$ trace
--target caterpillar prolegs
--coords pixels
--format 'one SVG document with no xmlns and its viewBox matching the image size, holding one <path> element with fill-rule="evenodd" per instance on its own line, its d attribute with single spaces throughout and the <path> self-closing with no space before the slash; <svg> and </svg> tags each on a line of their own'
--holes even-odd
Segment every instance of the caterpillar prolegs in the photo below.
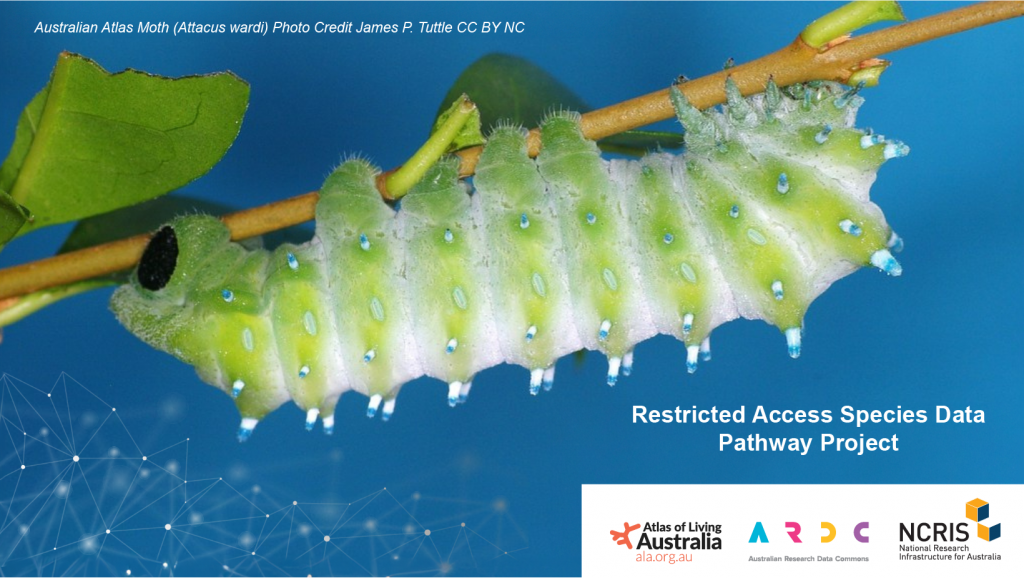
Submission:
<svg viewBox="0 0 1024 578">
<path fill-rule="evenodd" d="M 447 382 L 449 404 L 464 402 L 477 372 L 505 361 L 528 368 L 530 393 L 552 387 L 555 360 L 578 349 L 598 350 L 609 356 L 608 385 L 631 371 L 633 346 L 659 333 L 672 335 L 685 343 L 687 370 L 695 372 L 699 357 L 710 358 L 709 335 L 715 327 L 738 317 L 765 320 L 782 330 L 791 357 L 800 355 L 803 317 L 810 303 L 836 280 L 868 264 L 895 276 L 902 270 L 890 252 L 901 243 L 867 193 L 883 161 L 907 154 L 907 146 L 853 126 L 862 97 L 836 83 L 813 83 L 780 89 L 770 82 L 764 93 L 744 99 L 730 81 L 727 102 L 720 110 L 696 111 L 675 88 L 671 96 L 685 131 L 686 151 L 682 155 L 651 154 L 639 160 L 606 160 L 581 131 L 576 113 L 554 112 L 541 125 L 542 150 L 536 160 L 527 156 L 525 130 L 501 125 L 490 134 L 471 186 L 459 180 L 456 160 L 440 160 L 394 209 L 383 201 L 374 184 L 380 170 L 360 158 L 343 162 L 325 181 L 316 210 L 316 235 L 306 244 L 251 250 L 230 241 L 226 226 L 210 216 L 181 216 L 160 229 L 148 246 L 132 282 L 116 290 L 111 305 L 121 322 L 144 341 L 194 366 L 202 379 L 233 395 L 243 417 L 238 438 L 247 439 L 260 419 L 290 399 L 306 412 L 309 430 L 321 416 L 326 433 L 333 430 L 335 403 L 346 390 L 369 396 L 367 415 L 390 418 L 401 385 L 424 374 Z"/>
</svg>

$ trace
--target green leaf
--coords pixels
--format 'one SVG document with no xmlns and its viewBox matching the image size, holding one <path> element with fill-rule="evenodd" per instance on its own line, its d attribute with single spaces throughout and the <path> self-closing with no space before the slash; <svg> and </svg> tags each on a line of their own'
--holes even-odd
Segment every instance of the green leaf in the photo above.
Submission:
<svg viewBox="0 0 1024 578">
<path fill-rule="evenodd" d="M 482 127 L 491 128 L 500 120 L 506 120 L 528 127 L 537 127 L 550 111 L 562 108 L 585 112 L 592 110 L 583 99 L 545 70 L 525 59 L 505 54 L 493 53 L 481 57 L 463 71 L 445 96 L 438 111 L 439 116 L 448 109 L 446 105 L 465 93 L 479 107 Z M 681 147 L 683 140 L 681 134 L 643 131 L 629 131 L 598 141 L 601 148 L 606 151 L 639 156 L 651 150 Z"/>
<path fill-rule="evenodd" d="M 10 192 L 15 183 L 24 160 L 30 149 L 40 121 L 49 90 L 49 84 L 36 94 L 20 115 L 16 128 L 14 141 L 6 159 L 0 167 L 0 189 Z"/>
<path fill-rule="evenodd" d="M 0 169 L 0 188 L 31 210 L 35 218 L 21 229 L 21 235 L 42 226 L 81 219 L 158 197 L 203 175 L 226 153 L 239 131 L 248 102 L 249 86 L 230 72 L 170 79 L 132 70 L 111 74 L 89 59 L 66 52 L 60 55 L 47 87 L 32 100 L 21 115 L 11 150 Z"/>
<path fill-rule="evenodd" d="M 0 190 L 0 249 L 8 241 L 15 236 L 21 228 L 32 216 L 27 209 L 19 204 L 8 194 Z"/>
<path fill-rule="evenodd" d="M 445 152 L 451 152 L 465 148 L 480 145 L 486 142 L 481 131 L 480 110 L 463 94 L 446 110 L 438 116 L 431 132 L 433 136 L 453 115 L 466 116 L 465 120 L 459 119 L 461 127 L 450 143 Z M 465 108 L 473 106 L 467 113 Z"/>
<path fill-rule="evenodd" d="M 540 67 L 522 58 L 505 54 L 493 53 L 481 57 L 462 72 L 443 99 L 438 115 L 448 109 L 448 105 L 465 93 L 479 107 L 482 125 L 489 129 L 500 120 L 508 120 L 529 127 L 537 126 L 547 113 L 560 107 L 583 112 L 590 109 L 583 100 L 570 89 Z"/>
</svg>

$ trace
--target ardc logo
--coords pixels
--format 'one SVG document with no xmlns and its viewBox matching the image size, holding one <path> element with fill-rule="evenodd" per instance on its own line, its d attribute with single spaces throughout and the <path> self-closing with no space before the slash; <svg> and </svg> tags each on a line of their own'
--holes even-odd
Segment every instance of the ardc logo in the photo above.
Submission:
<svg viewBox="0 0 1024 578">
<path fill-rule="evenodd" d="M 631 532 L 640 528 L 640 523 L 630 526 L 626 521 L 624 524 L 624 531 L 618 532 L 620 531 L 611 530 L 610 532 L 612 539 L 616 541 L 616 544 L 622 545 L 626 545 L 628 549 L 633 549 L 633 545 L 629 539 L 629 535 Z"/>
<path fill-rule="evenodd" d="M 770 543 L 767 534 L 761 522 L 756 522 L 748 543 Z M 801 529 L 801 525 L 796 522 L 786 522 L 785 527 L 789 536 L 794 543 L 804 543 L 800 537 Z M 820 537 L 821 543 L 828 543 L 834 540 L 837 534 L 836 526 L 828 522 L 821 522 L 821 529 L 826 531 L 826 534 Z M 870 537 L 863 534 L 864 530 L 869 529 L 869 522 L 859 522 L 854 528 L 853 533 L 855 539 L 860 543 L 869 543 Z"/>
</svg>

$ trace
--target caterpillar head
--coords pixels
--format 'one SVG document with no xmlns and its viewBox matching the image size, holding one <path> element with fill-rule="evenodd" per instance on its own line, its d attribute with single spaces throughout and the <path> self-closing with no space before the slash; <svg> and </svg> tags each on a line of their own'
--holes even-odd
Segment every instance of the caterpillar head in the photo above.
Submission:
<svg viewBox="0 0 1024 578">
<path fill-rule="evenodd" d="M 283 272 L 300 279 L 317 269 L 312 267 L 300 268 L 290 245 L 282 245 L 278 260 L 272 260 L 268 251 L 249 251 L 243 245 L 230 242 L 230 232 L 220 220 L 210 216 L 197 215 L 176 218 L 159 229 L 153 236 L 129 282 L 118 289 L 112 297 L 111 308 L 124 326 L 143 341 L 194 366 L 201 379 L 232 395 L 244 419 L 240 437 L 247 437 L 257 420 L 289 399 L 276 352 L 272 321 L 263 300 L 263 280 Z M 315 327 L 308 312 L 305 317 L 300 313 L 296 316 L 309 327 Z M 305 406 L 318 409 L 324 396 L 320 395 Z M 307 369 L 299 371 L 299 379 L 306 377 Z M 306 402 L 305 398 L 295 396 L 298 403 Z"/>
<path fill-rule="evenodd" d="M 230 246 L 228 229 L 215 217 L 200 215 L 176 218 L 157 230 L 144 251 L 139 265 L 131 276 L 130 282 L 120 287 L 112 296 L 111 308 L 121 323 L 131 332 L 149 344 L 193 364 L 196 360 L 189 344 L 188 332 L 197 330 L 189 322 L 196 302 L 192 298 L 205 287 L 222 280 L 231 268 L 225 266 L 226 252 Z"/>
</svg>

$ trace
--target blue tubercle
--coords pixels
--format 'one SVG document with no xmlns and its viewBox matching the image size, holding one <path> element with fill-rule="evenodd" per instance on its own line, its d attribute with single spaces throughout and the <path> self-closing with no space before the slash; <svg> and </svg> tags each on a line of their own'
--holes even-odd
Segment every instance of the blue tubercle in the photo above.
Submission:
<svg viewBox="0 0 1024 578">
<path fill-rule="evenodd" d="M 881 249 L 872 254 L 870 260 L 871 264 L 880 269 L 891 276 L 900 276 L 902 273 L 902 267 L 887 249 Z"/>
<path fill-rule="evenodd" d="M 801 355 L 802 337 L 800 328 L 790 328 L 785 331 L 789 356 L 795 359 Z"/>
<path fill-rule="evenodd" d="M 686 350 L 687 351 L 686 366 L 688 373 L 692 374 L 697 371 L 698 363 L 699 346 L 695 345 L 689 345 Z"/>
<path fill-rule="evenodd" d="M 778 176 L 777 187 L 777 192 L 781 194 L 786 194 L 789 190 L 789 185 L 787 173 L 783 172 Z"/>
<path fill-rule="evenodd" d="M 901 158 L 907 156 L 910 151 L 910 147 L 899 141 L 894 141 L 886 144 L 883 153 L 883 157 L 887 160 L 895 158 Z"/>
<path fill-rule="evenodd" d="M 823 128 L 820 132 L 815 135 L 814 140 L 819 144 L 824 144 L 828 139 L 833 129 L 832 128 L 831 124 L 825 124 Z"/>
</svg>

